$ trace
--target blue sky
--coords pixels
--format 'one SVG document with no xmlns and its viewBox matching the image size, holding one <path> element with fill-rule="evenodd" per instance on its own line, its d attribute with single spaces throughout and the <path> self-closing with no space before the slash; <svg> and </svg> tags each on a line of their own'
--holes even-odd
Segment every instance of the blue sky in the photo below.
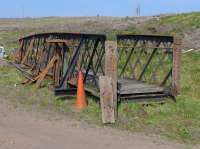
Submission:
<svg viewBox="0 0 200 149">
<path fill-rule="evenodd" d="M 175 13 L 195 11 L 200 11 L 200 0 L 0 0 L 1 4 L 0 15 L 1 19 L 3 17 L 33 17 L 56 16 L 95 16 L 98 14 L 102 16 L 134 16 L 136 7 L 140 4 L 141 10 L 141 15 L 143 16 L 159 14 L 168 13 Z"/>
</svg>

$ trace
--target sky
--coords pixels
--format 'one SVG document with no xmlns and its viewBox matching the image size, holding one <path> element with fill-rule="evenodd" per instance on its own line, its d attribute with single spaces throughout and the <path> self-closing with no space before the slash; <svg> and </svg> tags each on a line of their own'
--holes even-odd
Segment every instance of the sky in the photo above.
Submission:
<svg viewBox="0 0 200 149">
<path fill-rule="evenodd" d="M 59 16 L 98 16 L 96 15 L 105 16 L 136 16 L 136 8 L 140 6 L 140 16 L 147 16 L 160 14 L 171 13 L 178 13 L 196 11 L 200 11 L 200 0 L 0 0 L 1 4 L 0 13 L 0 18 L 31 17 L 36 17 Z"/>
</svg>

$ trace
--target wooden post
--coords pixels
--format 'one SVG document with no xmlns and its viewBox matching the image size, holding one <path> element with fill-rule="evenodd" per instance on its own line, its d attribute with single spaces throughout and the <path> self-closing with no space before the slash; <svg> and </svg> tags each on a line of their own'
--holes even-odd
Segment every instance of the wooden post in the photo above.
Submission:
<svg viewBox="0 0 200 149">
<path fill-rule="evenodd" d="M 172 79 L 172 95 L 175 96 L 179 94 L 180 92 L 180 81 L 181 65 L 181 39 L 176 37 L 174 39 L 173 60 L 173 64 Z"/>
<path fill-rule="evenodd" d="M 103 122 L 108 123 L 114 123 L 117 117 L 117 64 L 118 60 L 117 55 L 117 44 L 116 42 L 112 42 L 108 41 L 110 42 L 106 42 L 105 48 L 106 52 L 105 57 L 105 77 L 101 77 L 100 82 L 100 88 L 102 111 L 102 118 Z M 110 90 L 112 85 L 112 93 Z M 108 117 L 104 117 L 107 115 L 108 115 Z M 111 87 L 110 85 L 111 83 Z M 107 84 L 107 88 L 106 86 Z"/>
<path fill-rule="evenodd" d="M 100 92 L 101 107 L 102 111 L 102 122 L 105 123 L 114 123 L 115 121 L 115 112 L 113 96 L 113 90 L 112 81 L 111 77 L 105 76 L 100 76 L 99 80 Z"/>
</svg>

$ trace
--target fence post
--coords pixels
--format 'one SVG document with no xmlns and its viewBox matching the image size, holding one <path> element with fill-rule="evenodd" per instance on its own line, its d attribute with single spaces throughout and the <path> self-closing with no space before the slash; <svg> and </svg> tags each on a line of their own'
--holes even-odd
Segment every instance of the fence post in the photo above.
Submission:
<svg viewBox="0 0 200 149">
<path fill-rule="evenodd" d="M 114 123 L 117 117 L 117 64 L 118 60 L 117 55 L 117 43 L 115 42 L 107 41 L 105 45 L 106 54 L 105 55 L 105 75 L 104 77 L 100 77 L 100 96 L 101 100 L 102 116 L 103 123 Z"/>
<path fill-rule="evenodd" d="M 111 77 L 105 76 L 100 76 L 99 80 L 100 92 L 101 107 L 102 115 L 102 122 L 105 123 L 114 123 L 115 121 L 115 112 L 113 96 L 113 90 L 112 81 Z"/>
<path fill-rule="evenodd" d="M 179 94 L 180 92 L 180 81 L 181 65 L 181 48 L 182 40 L 180 38 L 176 37 L 174 37 L 173 56 L 173 64 L 172 79 L 172 95 L 175 96 Z"/>
</svg>

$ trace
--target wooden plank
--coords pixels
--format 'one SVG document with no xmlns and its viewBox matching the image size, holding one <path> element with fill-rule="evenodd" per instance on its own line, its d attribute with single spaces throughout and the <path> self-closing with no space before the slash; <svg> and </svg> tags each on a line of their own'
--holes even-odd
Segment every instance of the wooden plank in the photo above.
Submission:
<svg viewBox="0 0 200 149">
<path fill-rule="evenodd" d="M 180 92 L 180 81 L 181 65 L 181 46 L 182 42 L 180 38 L 176 37 L 174 39 L 173 59 L 173 63 L 172 78 L 172 95 L 175 96 L 179 94 Z"/>
<path fill-rule="evenodd" d="M 157 88 L 159 89 L 156 88 L 143 88 L 139 89 L 131 88 L 132 89 L 124 90 L 120 90 L 120 94 L 122 95 L 125 94 L 143 94 L 147 93 L 145 94 L 149 93 L 153 93 L 164 92 L 164 90 L 162 89 Z"/>
<path fill-rule="evenodd" d="M 120 79 L 118 82 L 120 87 L 119 88 L 119 93 L 122 94 L 132 94 L 147 93 L 152 93 L 163 92 L 164 90 L 164 88 L 156 85 L 144 83 L 140 81 L 133 80 L 127 79 Z"/>
<path fill-rule="evenodd" d="M 17 68 L 17 71 L 18 69 L 21 73 L 22 71 L 22 73 L 28 80 L 35 81 L 33 78 L 33 76 L 29 73 L 23 69 L 21 68 L 19 64 L 16 64 L 12 62 L 10 63 Z"/>
<path fill-rule="evenodd" d="M 112 78 L 107 76 L 100 76 L 99 84 L 100 86 L 100 98 L 102 113 L 102 122 L 105 123 L 114 123 L 115 121 L 115 110 L 113 97 L 114 97 L 113 91 Z"/>
<path fill-rule="evenodd" d="M 105 57 L 105 76 L 111 77 L 112 81 L 113 91 L 114 108 L 115 114 L 115 118 L 117 118 L 117 101 L 118 103 L 117 94 L 117 72 L 118 74 L 117 67 L 118 60 L 117 51 L 117 42 L 107 41 L 105 44 L 105 52 L 106 50 Z"/>
<path fill-rule="evenodd" d="M 149 94 L 135 95 L 127 95 L 121 96 L 120 95 L 121 99 L 125 99 L 130 98 L 131 99 L 132 97 L 132 100 L 136 99 L 140 99 L 145 98 L 143 99 L 148 98 L 155 98 L 162 97 L 166 97 L 167 95 L 162 93 L 159 93 L 155 94 Z"/>
<path fill-rule="evenodd" d="M 53 68 L 53 67 L 55 63 L 58 59 L 58 57 L 54 56 L 51 60 L 47 66 L 40 74 L 41 75 L 39 75 L 34 79 L 37 80 L 36 85 L 38 88 L 41 87 L 42 81 L 43 81 L 45 77 L 48 73 L 51 68 Z"/>
<path fill-rule="evenodd" d="M 152 85 L 144 84 L 139 85 L 135 84 L 131 85 L 132 84 L 126 86 L 122 86 L 120 89 L 120 90 L 124 90 L 135 89 L 154 89 L 161 90 L 164 88 L 162 87 Z"/>
</svg>

